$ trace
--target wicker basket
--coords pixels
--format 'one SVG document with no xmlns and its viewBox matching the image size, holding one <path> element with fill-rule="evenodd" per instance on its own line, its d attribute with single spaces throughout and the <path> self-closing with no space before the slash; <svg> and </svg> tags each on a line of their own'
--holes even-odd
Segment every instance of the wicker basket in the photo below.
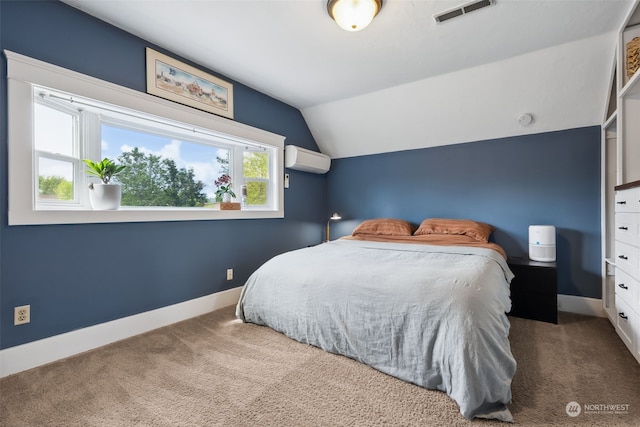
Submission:
<svg viewBox="0 0 640 427">
<path fill-rule="evenodd" d="M 626 60 L 627 78 L 631 78 L 640 67 L 640 37 L 634 37 L 631 41 L 627 43 L 626 47 L 627 51 Z"/>
</svg>

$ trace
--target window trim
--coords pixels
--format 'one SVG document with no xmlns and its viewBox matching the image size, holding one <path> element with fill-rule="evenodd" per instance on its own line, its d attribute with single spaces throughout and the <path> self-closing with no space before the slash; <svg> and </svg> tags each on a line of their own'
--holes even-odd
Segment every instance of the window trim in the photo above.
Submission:
<svg viewBox="0 0 640 427">
<path fill-rule="evenodd" d="M 242 185 L 246 185 L 250 182 L 265 182 L 269 183 L 271 179 L 270 177 L 276 173 L 271 169 L 273 169 L 270 163 L 268 169 L 269 177 L 267 178 L 262 178 L 246 177 L 243 173 L 242 180 Z M 271 193 L 270 187 L 268 187 L 267 196 L 267 204 L 273 196 Z M 250 152 L 259 153 L 262 151 L 258 149 L 253 149 L 249 148 L 244 152 Z M 244 163 L 244 153 L 241 153 L 239 161 L 240 163 Z M 254 206 L 249 209 L 260 209 L 261 205 L 248 205 L 250 206 Z"/>
<path fill-rule="evenodd" d="M 150 95 L 5 50 L 7 62 L 8 130 L 8 195 L 9 200 L 8 219 L 9 225 L 99 223 L 207 220 L 232 219 L 284 218 L 283 154 L 285 137 Z M 273 147 L 276 152 L 273 168 L 275 187 L 275 210 L 254 209 L 237 211 L 194 208 L 125 208 L 115 211 L 105 211 L 60 209 L 36 210 L 34 205 L 33 140 L 32 120 L 33 116 L 33 85 L 38 85 L 146 113 L 205 129 L 217 134 Z"/>
<path fill-rule="evenodd" d="M 86 157 L 83 148 L 79 142 L 80 138 L 80 130 L 83 126 L 79 124 L 85 120 L 84 114 L 68 106 L 53 105 L 49 102 L 34 98 L 34 104 L 42 106 L 46 108 L 54 108 L 56 111 L 65 113 L 74 117 L 73 143 L 72 154 L 60 154 L 38 149 L 35 145 L 35 134 L 33 138 L 33 150 L 34 156 L 33 160 L 34 200 L 33 205 L 35 210 L 38 206 L 46 207 L 46 209 L 77 209 L 88 203 L 88 195 L 84 194 L 80 191 L 79 184 L 83 185 L 82 174 L 82 168 L 80 164 L 80 158 Z M 43 158 L 71 163 L 73 170 L 73 200 L 69 201 L 64 201 L 56 200 L 48 201 L 38 200 L 38 196 L 35 192 L 39 186 L 38 184 L 39 176 L 39 161 Z"/>
</svg>

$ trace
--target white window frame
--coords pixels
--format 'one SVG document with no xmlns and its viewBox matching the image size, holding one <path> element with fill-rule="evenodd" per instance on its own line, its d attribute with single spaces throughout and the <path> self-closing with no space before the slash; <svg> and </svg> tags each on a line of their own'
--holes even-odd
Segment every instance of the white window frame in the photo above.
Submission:
<svg viewBox="0 0 640 427">
<path fill-rule="evenodd" d="M 272 179 L 274 173 L 272 165 L 269 165 L 269 179 L 259 178 L 246 178 L 243 173 L 242 180 L 242 184 L 245 185 L 249 182 L 269 182 L 270 179 Z M 248 148 L 243 151 L 256 152 L 261 152 L 262 150 L 254 148 Z M 268 192 L 267 197 L 267 203 L 268 205 L 273 195 Z M 239 160 L 240 165 L 242 166 L 243 158 L 243 153 L 240 153 Z M 253 207 L 259 209 L 261 207 Z"/>
<path fill-rule="evenodd" d="M 74 136 L 73 147 L 74 154 L 70 156 L 38 150 L 35 147 L 35 137 L 34 140 L 34 157 L 33 161 L 34 187 L 34 207 L 37 209 L 65 209 L 80 208 L 89 204 L 88 195 L 80 190 L 86 182 L 83 175 L 84 169 L 80 159 L 85 158 L 94 158 L 96 153 L 87 153 L 84 144 L 80 144 L 80 140 L 85 137 L 80 135 L 82 129 L 87 129 L 82 123 L 87 120 L 95 120 L 94 117 L 87 118 L 85 112 L 80 112 L 71 106 L 57 105 L 46 100 L 34 98 L 34 103 L 40 104 L 48 108 L 51 108 L 74 116 L 76 121 L 73 132 Z M 41 158 L 45 158 L 73 163 L 73 200 L 69 201 L 63 201 L 55 199 L 50 201 L 38 200 L 38 196 L 35 193 L 39 186 L 39 168 L 38 163 Z"/>
<path fill-rule="evenodd" d="M 8 103 L 8 171 L 9 225 L 96 223 L 238 219 L 284 218 L 283 155 L 285 137 L 153 96 L 117 85 L 5 50 L 7 59 Z M 202 208 L 164 208 L 160 207 L 128 208 L 115 211 L 97 211 L 86 209 L 36 209 L 34 197 L 34 144 L 33 125 L 34 85 L 41 86 L 164 118 L 170 121 L 187 124 L 237 142 L 244 141 L 249 145 L 261 144 L 274 152 L 271 171 L 274 183 L 268 196 L 273 198 L 273 209 L 255 208 L 247 210 L 218 210 Z M 238 187 L 243 183 L 237 182 L 233 184 Z"/>
</svg>

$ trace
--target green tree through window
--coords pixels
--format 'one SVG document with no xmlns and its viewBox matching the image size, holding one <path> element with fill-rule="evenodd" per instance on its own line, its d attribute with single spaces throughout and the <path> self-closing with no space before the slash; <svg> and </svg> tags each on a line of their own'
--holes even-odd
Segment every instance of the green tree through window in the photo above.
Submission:
<svg viewBox="0 0 640 427">
<path fill-rule="evenodd" d="M 125 152 L 118 157 L 118 162 L 128 167 L 118 176 L 118 180 L 122 185 L 122 206 L 163 206 L 186 207 L 203 207 L 207 202 L 207 196 L 203 191 L 204 185 L 201 181 L 196 180 L 193 169 L 178 168 L 175 161 L 152 154 L 145 154 L 136 147 L 132 150 Z"/>
<path fill-rule="evenodd" d="M 247 205 L 266 205 L 268 190 L 267 180 L 269 176 L 269 157 L 266 152 L 245 151 L 243 155 L 243 170 L 245 182 L 247 189 Z"/>
<path fill-rule="evenodd" d="M 59 176 L 39 176 L 39 198 L 51 198 L 61 200 L 73 200 L 73 184 L 69 181 Z"/>
</svg>

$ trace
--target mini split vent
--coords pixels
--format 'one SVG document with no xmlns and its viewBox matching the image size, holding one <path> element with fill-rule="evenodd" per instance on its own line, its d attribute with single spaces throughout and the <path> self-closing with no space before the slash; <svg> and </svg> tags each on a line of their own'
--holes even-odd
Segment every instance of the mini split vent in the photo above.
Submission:
<svg viewBox="0 0 640 427">
<path fill-rule="evenodd" d="M 456 8 L 445 11 L 434 15 L 434 18 L 437 23 L 440 23 L 463 15 L 480 9 L 495 4 L 495 0 L 478 0 L 480 1 L 475 1 L 464 4 Z"/>
</svg>

